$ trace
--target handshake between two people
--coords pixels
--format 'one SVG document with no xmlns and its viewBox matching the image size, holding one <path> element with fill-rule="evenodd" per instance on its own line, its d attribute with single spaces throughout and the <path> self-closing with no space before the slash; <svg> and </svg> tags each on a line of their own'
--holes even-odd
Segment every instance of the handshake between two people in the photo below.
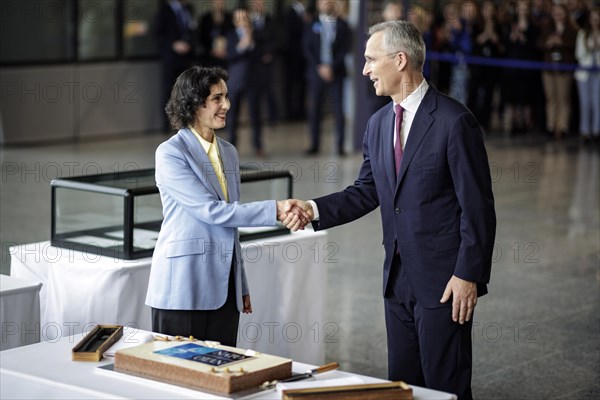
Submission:
<svg viewBox="0 0 600 400">
<path fill-rule="evenodd" d="M 309 224 L 314 218 L 314 211 L 312 207 L 308 202 L 296 199 L 289 199 L 287 200 L 277 201 L 277 220 L 281 222 L 286 227 L 294 232 L 298 230 L 303 230 L 307 224 Z"/>
</svg>

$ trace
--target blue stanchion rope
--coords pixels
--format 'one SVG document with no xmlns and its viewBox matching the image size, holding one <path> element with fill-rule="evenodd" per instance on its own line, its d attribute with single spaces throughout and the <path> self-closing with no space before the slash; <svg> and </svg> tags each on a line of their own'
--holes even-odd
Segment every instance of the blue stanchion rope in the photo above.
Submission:
<svg viewBox="0 0 600 400">
<path fill-rule="evenodd" d="M 425 59 L 429 61 L 433 60 L 445 62 L 449 62 L 454 64 L 465 63 L 469 65 L 481 65 L 497 67 L 520 69 L 533 69 L 557 71 L 573 71 L 577 70 L 594 71 L 600 71 L 600 66 L 594 66 L 584 67 L 577 64 L 571 64 L 544 62 L 538 61 L 511 59 L 507 59 L 467 55 L 459 53 L 445 53 L 428 51 Z"/>
</svg>

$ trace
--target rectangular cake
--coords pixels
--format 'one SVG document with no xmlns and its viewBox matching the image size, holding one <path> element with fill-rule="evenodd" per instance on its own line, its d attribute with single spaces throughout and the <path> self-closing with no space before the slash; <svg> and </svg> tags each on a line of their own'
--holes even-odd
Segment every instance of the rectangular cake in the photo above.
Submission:
<svg viewBox="0 0 600 400">
<path fill-rule="evenodd" d="M 115 369 L 121 371 L 144 377 L 200 390 L 207 390 L 219 393 L 227 394 L 259 386 L 266 381 L 281 380 L 291 377 L 292 360 L 270 355 L 235 348 L 221 345 L 215 346 L 206 346 L 202 341 L 155 341 L 148 343 L 117 351 L 115 355 Z"/>
</svg>

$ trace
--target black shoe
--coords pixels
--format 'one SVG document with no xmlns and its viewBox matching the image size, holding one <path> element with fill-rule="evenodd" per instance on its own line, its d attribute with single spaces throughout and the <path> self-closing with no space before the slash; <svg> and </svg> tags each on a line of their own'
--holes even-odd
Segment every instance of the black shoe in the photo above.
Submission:
<svg viewBox="0 0 600 400">
<path fill-rule="evenodd" d="M 319 150 L 315 148 L 311 148 L 309 149 L 304 153 L 307 155 L 317 155 L 319 152 Z"/>
<path fill-rule="evenodd" d="M 337 154 L 340 157 L 344 157 L 346 156 L 346 152 L 342 149 L 338 149 Z"/>
</svg>

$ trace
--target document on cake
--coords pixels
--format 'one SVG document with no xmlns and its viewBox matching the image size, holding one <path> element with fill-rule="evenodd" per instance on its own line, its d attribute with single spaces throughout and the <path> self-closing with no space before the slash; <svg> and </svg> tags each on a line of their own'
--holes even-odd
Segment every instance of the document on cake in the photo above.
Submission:
<svg viewBox="0 0 600 400">
<path fill-rule="evenodd" d="M 235 362 L 247 359 L 253 357 L 224 350 L 207 347 L 192 343 L 188 343 L 183 345 L 160 350 L 154 351 L 155 354 L 165 355 L 202 363 L 217 367 L 229 364 Z"/>
</svg>

